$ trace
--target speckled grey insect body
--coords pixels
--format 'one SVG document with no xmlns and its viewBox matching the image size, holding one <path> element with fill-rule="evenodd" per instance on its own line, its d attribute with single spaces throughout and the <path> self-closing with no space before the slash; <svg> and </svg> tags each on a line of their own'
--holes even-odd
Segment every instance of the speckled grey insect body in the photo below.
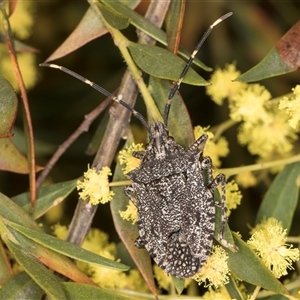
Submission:
<svg viewBox="0 0 300 300">
<path fill-rule="evenodd" d="M 186 278 L 191 277 L 197 273 L 207 259 L 212 247 L 215 230 L 215 206 L 221 206 L 221 229 L 218 240 L 226 247 L 236 250 L 235 246 L 226 241 L 224 235 L 226 222 L 225 191 L 225 176 L 220 174 L 214 179 L 212 175 L 212 163 L 210 157 L 203 157 L 203 151 L 207 138 L 205 134 L 198 138 L 187 150 L 180 146 L 169 135 L 167 126 L 168 116 L 172 98 L 179 87 L 197 52 L 214 26 L 232 14 L 229 13 L 219 19 L 210 26 L 192 54 L 178 81 L 170 91 L 164 114 L 164 123 L 159 122 L 147 127 L 149 134 L 149 141 L 144 152 L 137 152 L 133 155 L 141 160 L 140 166 L 127 174 L 132 181 L 132 185 L 125 188 L 125 193 L 137 207 L 138 213 L 138 225 L 139 235 L 134 244 L 139 248 L 146 248 L 153 259 L 166 273 L 171 274 L 179 278 Z M 214 194 L 218 185 L 221 185 L 221 202 L 215 202 Z"/>
<path fill-rule="evenodd" d="M 211 250 L 215 228 L 215 207 L 214 192 L 218 184 L 221 184 L 223 192 L 225 191 L 225 175 L 219 175 L 212 179 L 212 168 L 210 158 L 202 156 L 205 143 L 208 135 L 203 135 L 186 150 L 175 142 L 168 134 L 168 130 L 164 124 L 157 122 L 150 127 L 150 140 L 144 153 L 138 152 L 134 155 L 142 159 L 141 166 L 132 171 L 128 175 L 132 181 L 132 186 L 125 188 L 125 192 L 137 207 L 138 211 L 138 227 L 140 236 L 136 240 L 135 245 L 140 248 L 146 248 L 156 263 L 168 273 L 180 278 L 187 278 L 193 276 L 201 267 L 206 260 Z M 222 230 L 220 238 L 223 243 L 228 245 L 223 236 L 226 222 L 225 194 L 222 193 L 220 205 L 222 209 Z M 203 175 L 205 171 L 208 175 L 206 179 Z"/>
</svg>

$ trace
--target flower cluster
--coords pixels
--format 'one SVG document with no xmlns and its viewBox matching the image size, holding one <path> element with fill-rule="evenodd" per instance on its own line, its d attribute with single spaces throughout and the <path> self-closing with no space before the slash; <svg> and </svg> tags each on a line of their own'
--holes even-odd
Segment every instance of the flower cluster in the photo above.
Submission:
<svg viewBox="0 0 300 300">
<path fill-rule="evenodd" d="M 242 195 L 237 184 L 234 180 L 230 180 L 232 181 L 226 183 L 226 202 L 227 214 L 227 218 L 230 214 L 231 210 L 236 209 L 238 205 L 240 205 L 242 197 Z"/>
<path fill-rule="evenodd" d="M 125 211 L 121 211 L 119 212 L 121 217 L 125 220 L 130 221 L 134 224 L 137 222 L 138 215 L 137 214 L 137 210 L 136 206 L 131 202 L 133 201 L 129 201 Z"/>
<path fill-rule="evenodd" d="M 300 109 L 299 111 L 300 103 L 300 85 L 297 85 L 293 90 L 292 88 L 293 94 L 291 97 L 283 97 L 280 101 L 279 105 L 279 109 L 285 110 L 286 112 L 290 117 L 288 121 L 291 127 L 296 130 L 299 130 L 300 118 Z"/>
<path fill-rule="evenodd" d="M 133 154 L 135 152 L 144 151 L 144 147 L 143 144 L 138 144 L 132 143 L 131 145 L 124 149 L 119 152 L 119 156 L 118 158 L 121 165 L 125 165 L 125 167 L 123 169 L 124 174 L 128 174 L 128 173 L 136 168 L 140 165 L 140 160 L 134 157 Z"/>
<path fill-rule="evenodd" d="M 143 144 L 138 144 L 132 143 L 131 145 L 124 149 L 119 152 L 119 161 L 121 165 L 126 165 L 123 169 L 124 174 L 128 174 L 128 173 L 136 168 L 140 165 L 140 160 L 134 157 L 132 153 L 137 152 L 144 151 L 144 147 Z M 137 209 L 131 201 L 129 201 L 125 211 L 120 211 L 120 214 L 123 219 L 132 222 L 132 224 L 135 224 L 137 220 Z"/>
<path fill-rule="evenodd" d="M 208 258 L 206 262 L 202 267 L 200 271 L 191 278 L 200 283 L 198 284 L 204 283 L 206 287 L 211 286 L 217 288 L 226 284 L 229 282 L 229 270 L 227 262 L 228 257 L 225 251 L 222 247 L 218 246 L 213 246 L 212 253 Z"/>
<path fill-rule="evenodd" d="M 287 230 L 283 228 L 281 223 L 274 218 L 270 218 L 257 225 L 252 231 L 252 235 L 247 243 L 256 253 L 260 257 L 262 261 L 271 272 L 278 278 L 282 276 L 287 274 L 287 269 L 293 269 L 292 264 L 295 261 L 299 260 L 299 250 L 292 247 L 292 245 L 286 245 L 287 237 Z"/>
<path fill-rule="evenodd" d="M 112 175 L 111 170 L 107 167 L 103 167 L 98 173 L 94 168 L 90 169 L 90 167 L 87 172 L 84 173 L 84 180 L 77 180 L 77 190 L 81 190 L 78 195 L 84 200 L 89 202 L 90 204 L 95 205 L 101 203 L 103 204 L 113 199 L 114 193 L 110 190 L 108 178 L 109 175 Z"/>
<path fill-rule="evenodd" d="M 293 269 L 292 263 L 299 260 L 300 254 L 299 249 L 293 248 L 293 246 L 286 243 L 287 239 L 287 230 L 283 228 L 281 222 L 280 222 L 274 218 L 270 218 L 257 225 L 251 232 L 253 234 L 247 243 L 254 251 L 269 270 L 278 278 L 287 274 L 287 269 Z M 199 272 L 191 278 L 195 280 L 200 284 L 204 283 L 206 287 L 209 287 L 209 291 L 205 295 L 204 299 L 230 299 L 230 298 L 224 287 L 229 281 L 229 269 L 227 263 L 228 256 L 223 248 L 219 246 L 214 246 L 211 254 Z"/>
<path fill-rule="evenodd" d="M 297 138 L 297 134 L 300 128 L 298 123 L 300 119 L 299 107 L 300 101 L 300 87 L 295 87 L 292 99 L 285 97 L 279 102 L 279 107 L 282 111 L 278 110 L 278 101 L 270 101 L 272 97 L 268 90 L 264 87 L 258 84 L 249 84 L 237 82 L 232 82 L 239 74 L 234 65 L 230 63 L 224 70 L 218 69 L 211 77 L 211 85 L 207 87 L 207 93 L 217 104 L 221 105 L 226 97 L 228 100 L 231 120 L 241 123 L 238 134 L 238 140 L 242 145 L 246 145 L 251 154 L 257 155 L 265 161 L 273 158 L 279 155 L 284 155 L 293 151 L 293 144 Z"/>
</svg>

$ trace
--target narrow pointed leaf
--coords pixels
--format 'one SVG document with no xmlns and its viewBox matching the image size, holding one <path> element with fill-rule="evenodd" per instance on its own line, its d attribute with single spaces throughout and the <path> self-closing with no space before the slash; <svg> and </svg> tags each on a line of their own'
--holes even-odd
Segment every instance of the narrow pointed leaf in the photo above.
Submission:
<svg viewBox="0 0 300 300">
<path fill-rule="evenodd" d="M 48 210 L 62 202 L 74 189 L 76 187 L 77 179 L 70 181 L 58 183 L 40 188 L 37 192 L 37 198 L 35 203 L 35 207 L 34 211 L 32 215 L 35 220 L 45 214 Z M 30 196 L 28 192 L 14 197 L 12 199 L 15 203 L 24 209 L 27 213 L 31 212 Z"/>
<path fill-rule="evenodd" d="M 154 25 L 149 21 L 139 14 L 123 4 L 117 1 L 103 0 L 98 1 L 102 3 L 119 13 L 129 18 L 132 25 L 139 29 L 164 45 L 167 45 L 167 37 L 165 32 L 159 28 Z M 212 69 L 208 67 L 196 58 L 194 61 L 194 64 L 207 71 L 212 71 Z M 190 57 L 190 53 L 183 48 L 184 47 L 179 47 L 179 52 L 183 57 L 187 59 Z"/>
<path fill-rule="evenodd" d="M 235 81 L 247 82 L 251 82 L 260 80 L 288 73 L 294 71 L 298 69 L 300 65 L 300 58 L 299 54 L 300 48 L 300 20 L 280 39 L 276 45 L 267 55 L 262 61 L 251 69 L 239 76 Z"/>
<path fill-rule="evenodd" d="M 116 300 L 128 300 L 133 298 L 122 296 L 121 296 L 117 294 L 112 291 L 107 291 L 101 288 L 93 286 L 87 285 L 68 282 L 64 282 L 63 284 L 62 282 L 62 288 L 63 288 L 68 299 L 84 300 L 89 299 L 95 299 Z"/>
<path fill-rule="evenodd" d="M 270 271 L 266 268 L 262 262 L 248 246 L 245 242 L 240 239 L 236 234 L 233 234 L 234 238 L 235 244 L 239 249 L 239 251 L 235 253 L 227 251 L 228 257 L 228 263 L 231 273 L 238 278 L 243 281 L 250 283 L 255 286 L 260 286 L 263 288 L 278 294 L 288 294 L 288 292 L 278 279 L 276 279 Z"/>
<path fill-rule="evenodd" d="M 4 236 L 6 244 L 10 242 L 17 243 L 19 248 L 25 255 L 29 255 L 35 258 L 38 262 L 43 264 L 54 271 L 57 272 L 74 281 L 87 284 L 95 285 L 95 283 L 84 273 L 67 257 L 60 254 L 33 241 L 9 226 L 9 220 L 3 220 L 3 221 L 7 228 L 7 232 Z"/>
<path fill-rule="evenodd" d="M 299 196 L 299 184 L 296 182 L 300 174 L 300 163 L 298 162 L 296 163 L 287 165 L 276 177 L 267 192 L 260 206 L 256 219 L 256 224 L 267 218 L 272 217 L 282 222 L 283 227 L 289 231 L 297 205 Z"/>
<path fill-rule="evenodd" d="M 180 44 L 182 28 L 184 16 L 185 8 L 185 1 L 171 1 L 169 9 L 169 16 L 166 20 L 167 36 L 168 41 L 167 46 L 168 50 L 175 54 L 178 52 L 179 44 Z"/>
<path fill-rule="evenodd" d="M 81 47 L 87 43 L 107 33 L 108 31 L 95 12 L 90 8 L 89 8 L 77 26 L 65 41 L 49 56 L 45 62 L 53 61 L 66 55 L 72 52 Z"/>
<path fill-rule="evenodd" d="M 44 294 L 44 292 L 32 279 L 27 273 L 23 271 L 23 272 L 19 273 L 12 277 L 12 279 L 4 285 L 2 287 L 0 290 L 0 299 L 10 300 L 21 299 L 40 300 Z"/>
<path fill-rule="evenodd" d="M 11 129 L 15 121 L 17 109 L 18 104 L 17 97 L 13 88 L 9 82 L 4 78 L 0 75 L 0 138 L 12 136 Z"/>
<path fill-rule="evenodd" d="M 0 243 L 0 286 L 2 286 L 8 282 L 11 278 L 13 275 L 12 267 L 10 262 L 9 253 L 7 253 L 6 248 L 3 242 L 1 240 Z M 0 235 L 1 233 L 1 228 L 0 230 Z M 0 290 L 1 292 L 1 288 Z M 0 298 L 1 300 L 1 296 Z"/>
<path fill-rule="evenodd" d="M 156 46 L 146 45 L 134 43 L 130 43 L 128 47 L 131 54 L 136 64 L 146 73 L 159 78 L 163 79 L 167 79 L 177 81 L 180 77 L 182 71 L 185 66 L 185 62 L 178 57 L 173 54 L 169 51 L 162 48 Z M 206 81 L 192 69 L 189 70 L 183 81 L 183 82 L 194 85 L 203 86 L 210 84 Z"/>
<path fill-rule="evenodd" d="M 5 194 L 0 193 L 0 216 L 1 216 L 6 219 L 16 223 L 35 230 L 42 231 L 42 230 L 30 216 L 19 206 L 10 199 L 4 195 Z"/>
<path fill-rule="evenodd" d="M 130 23 L 129 24 L 129 19 L 115 12 L 103 5 L 99 5 L 99 8 L 103 16 L 108 23 L 113 27 L 117 29 L 124 29 L 128 27 Z"/>
<path fill-rule="evenodd" d="M 295 70 L 295 68 L 292 68 L 282 61 L 282 60 L 279 54 L 275 48 L 273 48 L 263 60 L 258 64 L 246 72 L 242 74 L 237 78 L 233 81 L 246 82 L 253 82 L 272 77 L 284 74 Z"/>
<path fill-rule="evenodd" d="M 56 252 L 77 260 L 116 270 L 127 271 L 129 267 L 119 262 L 113 261 L 89 251 L 65 241 L 44 233 L 33 230 L 27 228 L 12 222 L 8 222 L 8 225 L 13 228 L 33 241 L 43 246 Z"/>
<path fill-rule="evenodd" d="M 184 279 L 180 279 L 175 277 L 173 275 L 171 276 L 172 278 L 173 283 L 178 295 L 182 295 L 181 294 L 184 289 L 185 280 Z"/>
<path fill-rule="evenodd" d="M 47 62 L 52 61 L 59 58 L 64 56 L 72 52 L 86 44 L 91 41 L 107 33 L 108 31 L 104 24 L 101 21 L 98 16 L 90 6 L 79 23 L 72 33 L 69 36 L 51 55 L 46 61 Z M 136 7 L 140 1 L 131 1 L 125 0 L 123 2 L 130 6 L 132 9 Z"/>
<path fill-rule="evenodd" d="M 93 282 L 82 272 L 78 269 L 70 259 L 62 255 L 44 247 L 32 241 L 23 235 L 22 235 L 13 229 L 8 230 L 4 225 L 2 227 L 0 226 L 1 234 L 6 238 L 5 242 L 10 239 L 18 241 L 19 243 L 19 248 L 23 249 L 23 251 L 30 253 L 36 257 L 39 261 L 46 265 L 50 268 L 62 274 L 76 282 L 79 282 L 93 284 Z M 6 196 L 0 193 L 0 216 L 3 216 L 0 220 L 3 225 L 5 220 L 6 219 L 13 222 L 34 230 L 37 231 L 42 231 L 42 228 L 38 226 L 34 220 L 21 208 Z M 10 236 L 13 230 L 14 234 L 14 239 L 12 239 Z"/>
<path fill-rule="evenodd" d="M 245 300 L 244 296 L 242 292 L 239 288 L 239 285 L 235 279 L 231 274 L 229 277 L 229 283 L 225 285 L 225 287 L 227 291 L 230 296 L 231 299 L 240 300 Z"/>
<path fill-rule="evenodd" d="M 40 288 L 44 290 L 47 295 L 51 297 L 51 299 L 57 299 L 62 300 L 67 298 L 57 278 L 54 273 L 50 271 L 27 252 L 25 252 L 17 245 L 11 241 L 7 241 L 7 245 L 9 249 L 13 254 L 17 261 L 31 278 L 40 286 Z"/>
</svg>

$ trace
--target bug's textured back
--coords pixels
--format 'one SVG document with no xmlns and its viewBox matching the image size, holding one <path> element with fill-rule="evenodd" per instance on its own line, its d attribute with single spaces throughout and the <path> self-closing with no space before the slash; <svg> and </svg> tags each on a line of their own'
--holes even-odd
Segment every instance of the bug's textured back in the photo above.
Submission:
<svg viewBox="0 0 300 300">
<path fill-rule="evenodd" d="M 181 278 L 191 277 L 198 271 L 206 260 L 212 246 L 214 231 L 215 205 L 212 192 L 206 185 L 202 174 L 207 167 L 200 159 L 207 138 L 204 134 L 187 150 L 177 144 L 168 134 L 167 128 L 161 123 L 155 123 L 150 127 L 150 131 L 153 135 L 148 144 L 145 153 L 137 153 L 136 156 L 143 158 L 140 166 L 128 174 L 132 181 L 132 187 L 127 188 L 127 194 L 132 193 L 131 197 L 138 210 L 138 227 L 140 235 L 136 242 L 137 247 L 145 247 L 156 263 L 168 273 Z"/>
</svg>

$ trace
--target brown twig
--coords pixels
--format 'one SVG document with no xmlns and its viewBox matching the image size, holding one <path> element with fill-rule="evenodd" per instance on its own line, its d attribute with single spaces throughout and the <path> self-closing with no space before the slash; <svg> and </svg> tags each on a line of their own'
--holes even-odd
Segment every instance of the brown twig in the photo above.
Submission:
<svg viewBox="0 0 300 300">
<path fill-rule="evenodd" d="M 106 99 L 87 115 L 86 114 L 83 121 L 80 125 L 66 141 L 59 146 L 57 150 L 50 159 L 42 172 L 39 176 L 37 180 L 37 187 L 39 188 L 55 164 L 58 160 L 72 144 L 82 133 L 87 132 L 91 124 L 107 107 L 111 102 L 112 101 L 110 98 L 106 98 Z"/>
<path fill-rule="evenodd" d="M 11 60 L 12 64 L 14 68 L 20 90 L 23 107 L 23 112 L 24 128 L 26 137 L 28 157 L 29 180 L 31 208 L 33 211 L 36 197 L 36 183 L 35 156 L 34 139 L 33 130 L 30 112 L 26 90 L 24 82 L 18 62 L 16 52 L 14 48 L 12 32 L 10 26 L 9 20 L 4 6 L 5 2 L 1 3 L 1 9 L 3 17 L 3 25 L 6 39 L 6 43 Z"/>
</svg>

